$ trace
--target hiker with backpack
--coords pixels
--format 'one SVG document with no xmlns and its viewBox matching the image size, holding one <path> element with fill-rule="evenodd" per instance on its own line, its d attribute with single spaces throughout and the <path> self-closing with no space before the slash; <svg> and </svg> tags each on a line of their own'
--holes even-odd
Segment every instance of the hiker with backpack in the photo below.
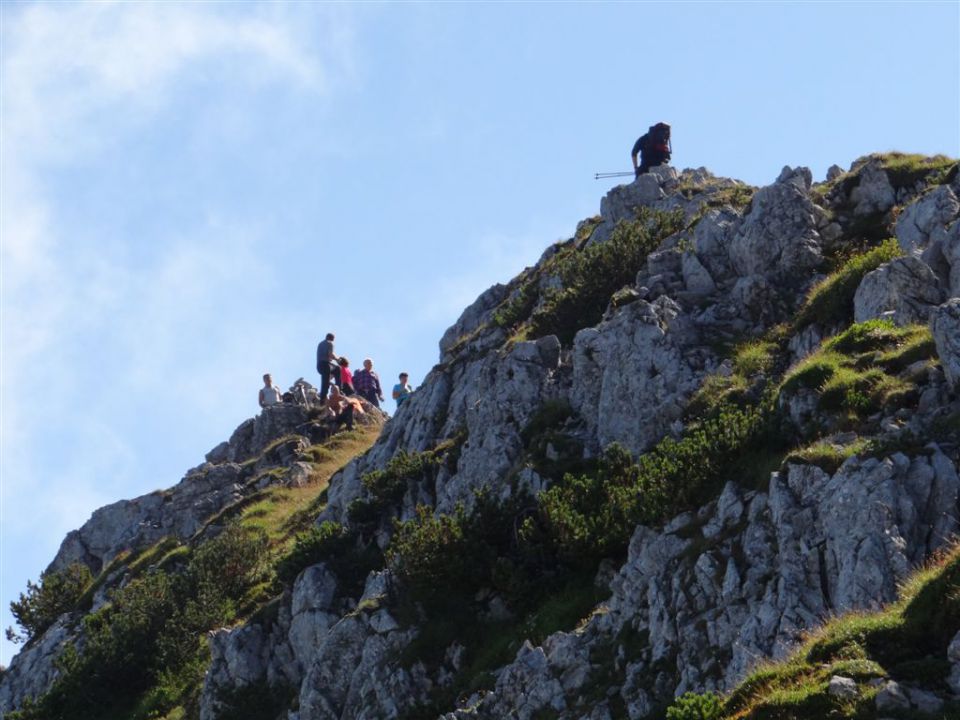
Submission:
<svg viewBox="0 0 960 720">
<path fill-rule="evenodd" d="M 641 136 L 635 143 L 632 150 L 632 160 L 636 178 L 648 172 L 651 167 L 667 163 L 671 159 L 672 148 L 670 142 L 670 125 L 660 122 L 650 127 L 647 133 Z M 642 157 L 638 166 L 638 153 Z"/>
</svg>

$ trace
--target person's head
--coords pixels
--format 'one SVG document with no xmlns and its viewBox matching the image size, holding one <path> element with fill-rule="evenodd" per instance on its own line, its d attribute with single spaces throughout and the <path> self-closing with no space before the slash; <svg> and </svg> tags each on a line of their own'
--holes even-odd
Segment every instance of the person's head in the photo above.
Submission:
<svg viewBox="0 0 960 720">
<path fill-rule="evenodd" d="M 344 367 L 349 367 L 349 360 L 345 357 L 341 356 L 338 361 L 341 366 Z"/>
<path fill-rule="evenodd" d="M 364 369 L 368 371 L 372 370 L 373 363 L 371 358 L 367 358 L 363 360 L 363 365 Z"/>
<path fill-rule="evenodd" d="M 271 374 L 268 373 L 263 375 L 263 379 L 265 386 L 270 386 L 272 383 L 272 378 Z"/>
<path fill-rule="evenodd" d="M 407 384 L 408 378 L 408 373 L 402 371 L 399 375 L 399 379 L 401 384 Z"/>
<path fill-rule="evenodd" d="M 331 342 L 335 340 L 335 337 L 333 333 L 327 333 L 325 338 L 326 340 Z"/>
<path fill-rule="evenodd" d="M 341 396 L 340 388 L 335 385 L 330 385 L 330 395 L 331 399 L 339 399 Z"/>
</svg>

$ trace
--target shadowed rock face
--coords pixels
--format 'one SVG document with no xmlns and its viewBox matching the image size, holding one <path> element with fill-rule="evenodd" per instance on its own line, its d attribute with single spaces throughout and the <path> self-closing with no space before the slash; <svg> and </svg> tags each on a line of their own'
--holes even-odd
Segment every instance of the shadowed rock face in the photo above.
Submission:
<svg viewBox="0 0 960 720">
<path fill-rule="evenodd" d="M 940 363 L 911 370 L 926 379 L 914 405 L 894 417 L 871 420 L 893 439 L 900 432 L 923 433 L 933 415 L 960 402 L 960 224 L 954 184 L 906 194 L 893 186 L 879 159 L 856 165 L 857 182 L 845 184 L 842 174 L 828 192 L 816 192 L 806 168 L 785 168 L 776 182 L 733 205 L 746 186 L 705 172 L 661 167 L 604 197 L 599 218 L 584 223 L 565 253 L 606 243 L 618 222 L 635 218 L 637 207 L 682 211 L 688 225 L 649 254 L 631 285 L 620 290 L 597 325 L 580 328 L 569 345 L 552 336 L 522 339 L 497 322 L 497 313 L 529 282 L 542 291 L 564 289 L 550 263 L 562 246 L 553 246 L 517 280 L 493 286 L 468 307 L 440 341 L 440 362 L 384 427 L 376 444 L 333 476 L 320 518 L 350 524 L 350 503 L 364 497 L 363 474 L 382 469 L 400 452 L 425 452 L 454 437 L 464 438 L 454 461 L 441 463 L 434 474 L 412 483 L 391 516 L 409 520 L 420 503 L 448 513 L 461 503 L 469 509 L 481 487 L 503 500 L 521 489 L 536 495 L 552 482 L 527 462 L 526 431 L 548 402 L 571 411 L 564 427 L 588 459 L 616 441 L 636 455 L 683 429 L 689 404 L 708 376 L 730 375 L 729 346 L 791 320 L 809 287 L 822 278 L 823 257 L 844 248 L 848 226 L 886 212 L 907 254 L 863 276 L 848 312 L 858 320 L 887 317 L 900 325 L 929 322 Z M 550 711 L 563 719 L 612 717 L 614 706 L 639 719 L 684 690 L 728 689 L 760 658 L 781 657 L 802 633 L 839 611 L 875 607 L 894 598 L 899 581 L 958 530 L 957 448 L 921 442 L 906 451 L 851 458 L 833 472 L 794 462 L 749 489 L 730 476 L 721 495 L 656 527 L 636 527 L 625 563 L 604 577 L 612 596 L 577 631 L 555 633 L 538 646 L 527 643 L 497 675 L 494 688 L 446 709 L 445 718 L 531 718 Z M 224 691 L 264 682 L 291 688 L 300 698 L 291 720 L 401 717 L 466 670 L 463 646 L 453 642 L 438 663 L 397 662 L 423 629 L 391 603 L 401 589 L 389 569 L 371 573 L 360 597 L 350 597 L 332 570 L 321 563 L 304 570 L 272 612 L 241 626 L 210 634 L 211 663 L 202 692 L 201 718 L 215 720 Z M 305 406 L 274 408 L 244 423 L 173 489 L 104 507 L 63 542 L 52 569 L 80 560 L 98 571 L 123 549 L 149 544 L 166 535 L 191 538 L 220 510 L 255 489 L 251 482 L 264 467 L 285 468 L 279 481 L 296 484 L 304 471 L 299 455 L 320 433 Z M 0 708 L 10 708 L 50 686 L 53 659 L 76 632 L 64 621 L 30 644 L 0 681 Z M 841 328 L 813 323 L 783 341 L 796 361 Z M 817 412 L 816 392 L 807 388 L 789 398 L 784 412 L 800 424 Z M 390 543 L 392 526 L 386 517 L 372 537 L 383 549 Z"/>
</svg>

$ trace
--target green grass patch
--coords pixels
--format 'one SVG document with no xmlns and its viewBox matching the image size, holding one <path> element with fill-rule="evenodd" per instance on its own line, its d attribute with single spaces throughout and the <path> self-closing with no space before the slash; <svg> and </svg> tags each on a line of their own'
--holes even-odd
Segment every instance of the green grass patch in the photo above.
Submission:
<svg viewBox="0 0 960 720">
<path fill-rule="evenodd" d="M 887 407 L 903 407 L 912 402 L 917 394 L 917 378 L 905 377 L 901 371 L 919 360 L 931 360 L 936 356 L 929 330 L 922 326 L 897 327 L 887 320 L 870 320 L 850 327 L 824 342 L 819 349 L 789 369 L 780 383 L 779 393 L 793 394 L 802 388 L 817 391 L 819 407 L 824 410 L 848 412 L 853 419 L 857 414 L 871 414 Z"/>
<path fill-rule="evenodd" d="M 895 239 L 891 238 L 883 242 L 880 246 L 854 256 L 849 259 L 837 270 L 813 287 L 809 292 L 794 321 L 795 329 L 799 330 L 813 323 L 828 326 L 851 321 L 853 314 L 853 299 L 857 288 L 864 275 L 876 269 L 882 264 L 902 255 L 902 251 Z"/>
<path fill-rule="evenodd" d="M 778 349 L 777 344 L 768 340 L 761 339 L 746 342 L 736 348 L 733 359 L 733 368 L 735 373 L 748 378 L 758 373 L 768 373 L 774 366 Z"/>
<path fill-rule="evenodd" d="M 760 665 L 725 697 L 720 718 L 751 720 L 766 718 L 801 720 L 823 717 L 875 718 L 873 699 L 877 689 L 868 683 L 872 679 L 889 677 L 902 682 L 915 682 L 929 688 L 944 689 L 943 681 L 949 668 L 945 658 L 947 644 L 960 629 L 960 545 L 955 547 L 912 575 L 902 586 L 900 600 L 879 611 L 851 613 L 831 620 L 814 633 L 785 661 Z M 859 698 L 842 702 L 827 693 L 828 681 L 834 675 L 850 677 L 859 683 Z M 948 704 L 946 718 L 957 706 Z"/>
<path fill-rule="evenodd" d="M 868 441 L 860 438 L 849 444 L 841 445 L 821 440 L 799 449 L 794 450 L 787 454 L 784 463 L 805 464 L 815 465 L 832 475 L 848 458 L 867 451 L 869 447 Z"/>
<path fill-rule="evenodd" d="M 941 155 L 930 156 L 893 152 L 879 156 L 892 186 L 898 189 L 913 186 L 922 181 L 926 180 L 930 184 L 938 184 L 946 180 L 951 172 L 955 173 L 958 164 L 957 160 Z"/>
</svg>

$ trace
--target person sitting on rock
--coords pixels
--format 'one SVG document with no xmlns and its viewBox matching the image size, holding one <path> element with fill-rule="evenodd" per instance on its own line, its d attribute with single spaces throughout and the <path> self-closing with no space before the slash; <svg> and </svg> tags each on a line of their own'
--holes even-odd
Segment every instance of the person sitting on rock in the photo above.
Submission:
<svg viewBox="0 0 960 720">
<path fill-rule="evenodd" d="M 269 406 L 281 403 L 283 397 L 281 392 L 277 387 L 273 385 L 272 377 L 270 373 L 263 375 L 264 387 L 259 390 L 259 404 L 261 408 L 265 408 Z"/>
<path fill-rule="evenodd" d="M 333 413 L 332 422 L 334 433 L 341 425 L 345 425 L 348 430 L 353 430 L 355 416 L 364 414 L 363 408 L 359 400 L 343 395 L 337 386 L 330 387 L 330 396 L 326 402 L 326 408 Z"/>
<path fill-rule="evenodd" d="M 336 365 L 337 357 L 334 352 L 334 340 L 335 338 L 333 333 L 327 333 L 324 340 L 319 343 L 317 349 L 317 358 L 316 367 L 321 379 L 321 384 L 319 393 L 321 401 L 326 401 L 328 390 L 332 379 L 335 385 L 339 383 L 339 372 L 334 372 L 332 377 L 331 370 L 338 371 L 338 366 Z"/>
<path fill-rule="evenodd" d="M 339 367 L 339 384 L 342 394 L 352 397 L 355 393 L 352 374 L 349 368 L 349 360 L 345 357 L 340 357 L 338 361 Z"/>
<path fill-rule="evenodd" d="M 376 372 L 372 370 L 373 364 L 371 359 L 368 358 L 363 361 L 363 368 L 355 371 L 353 375 L 353 383 L 358 395 L 379 409 L 381 403 L 384 399 L 379 378 Z"/>
<path fill-rule="evenodd" d="M 413 388 L 408 383 L 408 373 L 402 371 L 399 375 L 399 383 L 393 386 L 392 397 L 396 401 L 398 409 L 407 398 L 413 392 Z"/>
<path fill-rule="evenodd" d="M 632 159 L 636 178 L 648 172 L 651 167 L 667 163 L 671 159 L 672 148 L 670 142 L 670 126 L 665 123 L 661 122 L 649 128 L 648 132 L 640 137 L 635 143 L 632 150 Z M 641 158 L 639 166 L 637 158 L 639 154 Z"/>
</svg>

